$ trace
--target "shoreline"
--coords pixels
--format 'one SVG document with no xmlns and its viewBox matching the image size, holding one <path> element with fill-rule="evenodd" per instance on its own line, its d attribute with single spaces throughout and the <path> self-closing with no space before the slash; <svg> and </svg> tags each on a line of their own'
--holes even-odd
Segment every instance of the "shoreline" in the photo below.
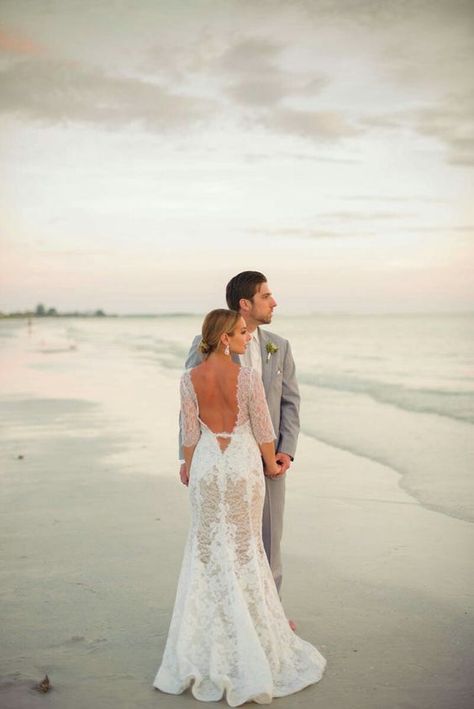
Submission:
<svg viewBox="0 0 474 709">
<path fill-rule="evenodd" d="M 469 517 L 466 513 L 463 517 L 461 512 L 449 510 L 444 506 L 438 505 L 424 500 L 422 495 L 417 495 L 415 490 L 409 484 L 406 480 L 410 473 L 397 468 L 394 465 L 361 452 L 356 451 L 349 447 L 345 447 L 340 444 L 313 434 L 304 434 L 319 443 L 361 459 L 370 463 L 378 465 L 394 473 L 398 476 L 399 480 L 398 484 L 401 490 L 407 493 L 413 501 L 413 503 L 418 504 L 425 509 L 472 525 L 474 520 L 470 518 L 474 512 Z"/>
</svg>

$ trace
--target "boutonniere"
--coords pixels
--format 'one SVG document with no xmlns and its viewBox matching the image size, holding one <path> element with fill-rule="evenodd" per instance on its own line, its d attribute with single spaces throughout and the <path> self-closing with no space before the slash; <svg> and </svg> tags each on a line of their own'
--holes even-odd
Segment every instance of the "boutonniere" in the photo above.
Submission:
<svg viewBox="0 0 474 709">
<path fill-rule="evenodd" d="M 267 357 L 266 361 L 268 363 L 272 355 L 276 353 L 279 349 L 277 345 L 276 345 L 271 341 L 266 344 Z"/>
</svg>

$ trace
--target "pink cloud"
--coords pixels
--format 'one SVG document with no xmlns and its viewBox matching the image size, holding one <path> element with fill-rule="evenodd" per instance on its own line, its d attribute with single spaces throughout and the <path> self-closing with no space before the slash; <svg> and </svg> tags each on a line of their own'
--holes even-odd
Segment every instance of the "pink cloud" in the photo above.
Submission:
<svg viewBox="0 0 474 709">
<path fill-rule="evenodd" d="M 37 55 L 45 53 L 45 48 L 40 44 L 27 37 L 17 33 L 0 29 L 0 50 L 11 53 L 23 55 Z"/>
</svg>

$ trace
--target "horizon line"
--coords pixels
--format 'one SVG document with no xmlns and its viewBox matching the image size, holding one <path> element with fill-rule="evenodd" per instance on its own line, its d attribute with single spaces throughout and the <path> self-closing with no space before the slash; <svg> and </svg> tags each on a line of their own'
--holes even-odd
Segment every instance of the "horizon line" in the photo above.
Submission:
<svg viewBox="0 0 474 709">
<path fill-rule="evenodd" d="M 280 317 L 316 317 L 349 316 L 367 317 L 380 316 L 461 316 L 474 315 L 474 308 L 463 310 L 421 310 L 411 311 L 405 310 L 371 311 L 324 310 L 301 313 L 296 312 L 280 313 Z M 102 309 L 104 314 L 99 318 L 135 317 L 153 318 L 168 317 L 203 317 L 209 310 L 195 311 L 168 311 L 148 313 L 144 312 L 108 312 Z M 70 310 L 64 313 L 58 312 L 54 315 L 37 315 L 32 311 L 26 311 L 14 310 L 9 312 L 0 310 L 0 319 L 31 317 L 36 319 L 77 317 L 99 317 L 94 310 L 83 311 L 77 310 Z"/>
</svg>

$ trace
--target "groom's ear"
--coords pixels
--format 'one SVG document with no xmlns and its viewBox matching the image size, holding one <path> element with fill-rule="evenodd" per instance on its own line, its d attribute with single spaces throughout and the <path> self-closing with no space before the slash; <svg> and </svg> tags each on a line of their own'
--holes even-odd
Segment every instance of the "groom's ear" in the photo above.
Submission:
<svg viewBox="0 0 474 709">
<path fill-rule="evenodd" d="M 242 297 L 239 301 L 239 307 L 241 311 L 248 312 L 250 309 L 251 301 L 247 299 L 243 298 Z"/>
</svg>

